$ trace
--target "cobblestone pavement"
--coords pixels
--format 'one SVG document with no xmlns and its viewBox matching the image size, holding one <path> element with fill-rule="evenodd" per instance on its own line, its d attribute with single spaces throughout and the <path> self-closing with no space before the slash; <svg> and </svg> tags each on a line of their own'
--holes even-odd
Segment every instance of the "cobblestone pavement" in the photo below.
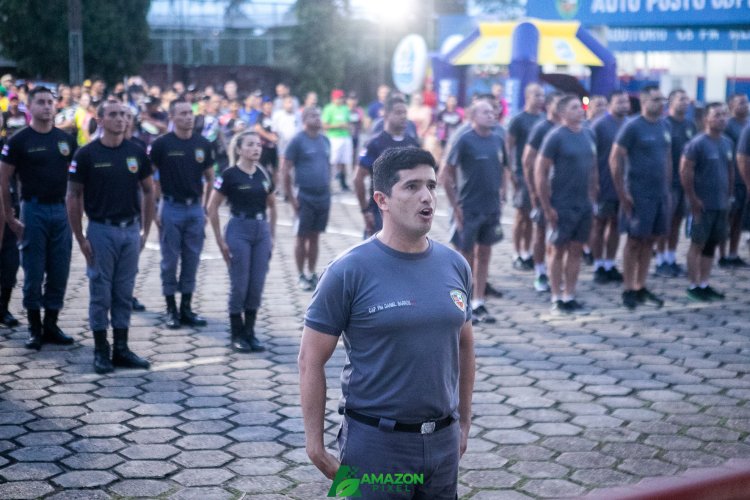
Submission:
<svg viewBox="0 0 750 500">
<path fill-rule="evenodd" d="M 296 288 L 289 207 L 281 203 L 277 243 L 259 321 L 260 335 L 271 347 L 266 353 L 245 355 L 229 351 L 226 312 L 227 270 L 209 233 L 194 306 L 211 320 L 205 329 L 164 330 L 157 244 L 150 244 L 144 252 L 136 292 L 149 311 L 133 315 L 131 348 L 153 361 L 152 371 L 118 371 L 104 377 L 91 372 L 93 341 L 87 326 L 87 280 L 77 247 L 61 326 L 77 340 L 74 347 L 46 346 L 38 353 L 24 349 L 25 327 L 0 332 L 0 498 L 121 498 L 125 497 L 306 499 L 324 496 L 330 485 L 310 464 L 304 451 L 296 362 L 303 314 L 310 296 Z M 694 304 L 686 300 L 684 279 L 652 278 L 652 289 L 668 299 L 662 310 L 644 307 L 630 313 L 619 306 L 620 291 L 615 285 L 593 287 L 590 267 L 583 270 L 579 297 L 591 308 L 588 314 L 566 319 L 551 316 L 547 297 L 538 296 L 531 288 L 531 273 L 512 270 L 508 240 L 496 246 L 490 279 L 506 295 L 487 304 L 498 323 L 476 327 L 477 378 L 474 399 L 474 421 L 468 451 L 461 462 L 460 497 L 479 499 L 557 498 L 582 495 L 598 488 L 634 483 L 645 477 L 670 475 L 750 456 L 750 428 L 749 271 L 715 270 L 716 285 L 729 295 L 724 303 Z M 360 215 L 352 196 L 336 196 L 329 233 L 322 238 L 322 263 L 359 240 Z M 329 386 L 327 437 L 332 444 L 340 417 L 335 412 L 343 354 L 340 346 L 328 366 Z M 432 236 L 445 241 L 448 219 L 440 212 Z M 11 309 L 21 314 L 18 290 Z"/>
</svg>

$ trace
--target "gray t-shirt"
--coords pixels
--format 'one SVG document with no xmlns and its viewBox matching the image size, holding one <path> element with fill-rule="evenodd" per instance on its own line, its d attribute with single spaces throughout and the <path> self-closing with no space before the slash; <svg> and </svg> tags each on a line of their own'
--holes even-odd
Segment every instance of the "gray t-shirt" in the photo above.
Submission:
<svg viewBox="0 0 750 500">
<path fill-rule="evenodd" d="M 330 194 L 330 140 L 322 134 L 312 137 L 302 130 L 292 139 L 285 153 L 285 158 L 294 163 L 294 183 L 299 189 L 299 195 L 305 198 L 328 198 Z"/>
<path fill-rule="evenodd" d="M 697 132 L 694 123 L 690 120 L 686 119 L 679 121 L 671 116 L 667 116 L 665 122 L 670 130 L 671 136 L 672 177 L 672 188 L 681 188 L 679 172 L 680 159 L 682 155 L 685 145 L 696 136 Z"/>
<path fill-rule="evenodd" d="M 593 133 L 590 129 L 584 128 L 576 132 L 565 126 L 561 126 L 549 133 L 542 144 L 541 155 L 551 160 L 553 164 L 550 174 L 551 194 L 551 204 L 556 209 L 591 209 L 591 201 L 589 197 L 589 184 L 596 159 L 596 148 Z"/>
<path fill-rule="evenodd" d="M 487 214 L 500 213 L 500 198 L 499 191 L 502 185 L 503 165 L 507 164 L 503 139 L 493 133 L 483 137 L 471 130 L 460 137 L 449 153 L 448 163 L 457 166 L 459 204 L 464 212 Z"/>
<path fill-rule="evenodd" d="M 595 134 L 599 180 L 599 201 L 617 201 L 618 197 L 611 174 L 609 162 L 609 158 L 614 141 L 617 134 L 624 122 L 624 118 L 618 121 L 611 114 L 607 113 L 597 119 L 591 124 L 591 128 Z"/>
<path fill-rule="evenodd" d="M 544 117 L 543 113 L 532 114 L 526 111 L 522 111 L 512 118 L 508 127 L 508 134 L 513 135 L 516 141 L 515 146 L 515 151 L 511 151 L 510 153 L 514 162 L 514 172 L 517 177 L 523 178 L 523 168 L 522 161 L 523 151 L 529 137 L 531 131 L 534 126 L 540 119 Z"/>
<path fill-rule="evenodd" d="M 346 360 L 341 377 L 343 394 L 339 406 L 373 416 L 411 423 L 453 416 L 457 418 L 459 361 L 459 333 L 464 324 L 471 319 L 470 294 L 472 279 L 469 265 L 459 254 L 443 245 L 431 240 L 427 251 L 416 254 L 398 252 L 373 237 L 349 250 L 332 262 L 323 273 L 305 317 L 305 326 L 323 333 L 337 336 L 342 334 L 346 353 Z"/>
<path fill-rule="evenodd" d="M 728 121 L 724 134 L 730 138 L 734 147 L 738 148 L 743 129 L 747 128 L 750 124 L 747 120 L 744 122 L 739 122 L 735 117 L 731 117 Z M 735 173 L 734 182 L 735 186 L 740 185 L 740 186 L 744 185 L 744 181 L 738 170 L 738 166 L 735 164 Z"/>
<path fill-rule="evenodd" d="M 685 146 L 684 153 L 685 158 L 695 163 L 694 172 L 694 186 L 697 197 L 702 201 L 705 210 L 727 210 L 729 206 L 729 174 L 734 162 L 733 145 L 730 139 L 723 135 L 718 139 L 714 139 L 702 132 Z"/>
<path fill-rule="evenodd" d="M 620 130 L 615 142 L 627 150 L 627 161 L 625 175 L 626 188 L 631 196 L 635 199 L 659 199 L 667 196 L 668 192 L 667 162 L 671 155 L 671 135 L 665 121 L 660 119 L 655 122 L 650 122 L 642 116 L 638 116 L 627 122 Z"/>
</svg>

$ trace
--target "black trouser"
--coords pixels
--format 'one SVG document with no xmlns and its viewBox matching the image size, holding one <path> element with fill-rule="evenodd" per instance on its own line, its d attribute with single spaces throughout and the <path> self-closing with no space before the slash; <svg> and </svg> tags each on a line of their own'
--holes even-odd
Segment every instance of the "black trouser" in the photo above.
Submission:
<svg viewBox="0 0 750 500">
<path fill-rule="evenodd" d="M 16 236 L 6 223 L 4 230 L 2 241 L 2 247 L 0 250 L 0 288 L 5 289 L 14 287 L 17 281 L 17 274 L 20 264 L 20 254 L 18 249 Z"/>
</svg>

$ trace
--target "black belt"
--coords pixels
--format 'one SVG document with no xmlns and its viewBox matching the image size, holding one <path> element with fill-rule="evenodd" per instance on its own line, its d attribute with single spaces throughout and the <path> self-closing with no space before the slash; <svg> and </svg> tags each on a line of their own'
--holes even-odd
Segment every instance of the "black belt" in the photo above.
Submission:
<svg viewBox="0 0 750 500">
<path fill-rule="evenodd" d="M 23 197 L 22 200 L 27 202 L 31 202 L 41 204 L 65 204 L 65 197 L 45 197 L 29 196 L 27 197 Z"/>
<path fill-rule="evenodd" d="M 169 202 L 174 203 L 190 206 L 197 203 L 201 201 L 200 197 L 184 198 L 177 197 L 169 195 L 163 195 L 163 199 Z"/>
<path fill-rule="evenodd" d="M 454 421 L 453 417 L 449 416 L 440 420 L 434 421 L 429 421 L 421 423 L 404 423 L 396 422 L 393 431 L 426 434 L 430 434 L 449 426 Z M 374 427 L 380 427 L 380 418 L 365 415 L 349 409 L 345 409 L 344 414 L 361 423 Z"/>
<path fill-rule="evenodd" d="M 265 211 L 261 212 L 254 213 L 250 213 L 231 210 L 231 215 L 234 217 L 245 220 L 266 220 L 266 215 Z"/>
<path fill-rule="evenodd" d="M 119 219 L 101 218 L 103 219 L 95 218 L 88 218 L 92 221 L 101 224 L 124 228 L 128 227 L 138 222 L 141 219 L 137 216 L 129 218 L 123 219 Z"/>
</svg>

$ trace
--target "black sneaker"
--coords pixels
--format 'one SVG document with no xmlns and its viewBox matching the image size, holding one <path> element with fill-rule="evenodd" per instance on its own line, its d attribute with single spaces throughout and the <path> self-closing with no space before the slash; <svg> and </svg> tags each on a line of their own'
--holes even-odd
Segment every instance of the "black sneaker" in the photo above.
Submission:
<svg viewBox="0 0 750 500">
<path fill-rule="evenodd" d="M 524 260 L 519 256 L 513 260 L 512 265 L 514 269 L 519 270 L 526 270 Z"/>
<path fill-rule="evenodd" d="M 529 257 L 525 259 L 521 259 L 523 260 L 523 265 L 525 270 L 533 270 L 534 268 L 534 262 L 532 257 Z"/>
<path fill-rule="evenodd" d="M 684 269 L 683 266 L 675 262 L 669 264 L 671 272 L 673 277 L 680 277 L 685 275 L 686 274 Z"/>
<path fill-rule="evenodd" d="M 637 291 L 637 300 L 641 303 L 652 303 L 655 307 L 660 308 L 664 305 L 664 301 L 644 287 Z"/>
<path fill-rule="evenodd" d="M 17 327 L 20 323 L 7 309 L 4 313 L 0 313 L 0 324 L 1 324 L 9 328 Z"/>
<path fill-rule="evenodd" d="M 298 280 L 298 286 L 300 290 L 305 291 L 312 291 L 313 289 L 312 285 L 310 281 L 304 274 L 300 274 Z"/>
<path fill-rule="evenodd" d="M 134 295 L 132 298 L 132 310 L 136 312 L 142 312 L 146 310 L 146 308 Z"/>
<path fill-rule="evenodd" d="M 686 292 L 687 295 L 690 300 L 698 302 L 707 302 L 711 300 L 705 292 L 705 289 L 698 287 L 693 288 L 688 288 Z"/>
<path fill-rule="evenodd" d="M 725 299 L 725 294 L 719 292 L 711 287 L 712 286 L 707 285 L 706 287 L 702 288 L 703 294 L 710 300 L 721 300 Z"/>
<path fill-rule="evenodd" d="M 664 262 L 657 265 L 655 269 L 655 275 L 662 277 L 673 277 L 673 273 L 670 264 Z"/>
<path fill-rule="evenodd" d="M 569 308 L 567 303 L 561 300 L 557 300 L 552 303 L 551 312 L 557 315 L 566 315 L 572 313 L 572 309 Z"/>
<path fill-rule="evenodd" d="M 309 281 L 310 285 L 313 290 L 316 288 L 319 281 L 319 277 L 316 273 L 312 273 L 309 279 Z"/>
<path fill-rule="evenodd" d="M 593 265 L 594 261 L 593 255 L 591 252 L 583 251 L 582 255 L 582 259 L 585 265 L 589 266 Z"/>
<path fill-rule="evenodd" d="M 538 292 L 542 293 L 550 291 L 549 279 L 546 274 L 542 274 L 535 278 L 534 283 L 534 289 Z"/>
<path fill-rule="evenodd" d="M 597 284 L 605 284 L 609 282 L 610 278 L 608 272 L 602 267 L 597 267 L 594 273 L 593 281 Z"/>
<path fill-rule="evenodd" d="M 629 309 L 632 310 L 636 308 L 639 302 L 637 296 L 637 292 L 634 290 L 626 290 L 622 292 L 622 301 L 624 306 Z"/>
<path fill-rule="evenodd" d="M 608 278 L 610 282 L 621 283 L 623 280 L 623 276 L 621 272 L 614 266 L 612 268 L 607 271 Z"/>
<path fill-rule="evenodd" d="M 584 304 L 574 299 L 571 299 L 571 300 L 564 302 L 565 307 L 570 311 L 579 311 L 584 309 Z"/>
<path fill-rule="evenodd" d="M 726 257 L 720 257 L 718 261 L 718 266 L 721 268 L 728 268 L 732 266 L 732 260 Z"/>
<path fill-rule="evenodd" d="M 503 297 L 503 293 L 495 288 L 489 283 L 486 283 L 485 288 L 485 295 L 489 297 L 501 298 Z"/>
<path fill-rule="evenodd" d="M 472 323 L 475 324 L 482 323 L 486 323 L 491 324 L 496 322 L 496 318 L 490 314 L 484 305 L 480 305 L 472 310 Z"/>
<path fill-rule="evenodd" d="M 738 256 L 727 260 L 731 261 L 730 262 L 730 267 L 741 268 L 748 267 L 748 263 L 740 257 Z"/>
</svg>

